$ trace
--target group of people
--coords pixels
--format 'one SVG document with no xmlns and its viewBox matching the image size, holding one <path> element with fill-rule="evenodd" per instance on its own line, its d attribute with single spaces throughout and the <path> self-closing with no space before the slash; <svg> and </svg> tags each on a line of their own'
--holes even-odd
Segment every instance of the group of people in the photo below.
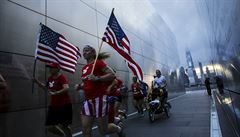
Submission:
<svg viewBox="0 0 240 137">
<path fill-rule="evenodd" d="M 108 120 L 109 107 L 108 100 L 108 95 L 117 94 L 118 90 L 118 86 L 121 85 L 121 81 L 117 79 L 114 72 L 104 61 L 108 56 L 107 54 L 98 55 L 98 59 L 96 59 L 97 54 L 95 49 L 88 45 L 83 48 L 83 56 L 87 63 L 86 65 L 82 67 L 81 79 L 81 83 L 76 85 L 75 88 L 76 90 L 83 89 L 84 95 L 85 100 L 82 106 L 81 115 L 81 122 L 83 134 L 84 137 L 91 137 L 92 126 L 94 119 L 97 122 L 99 131 L 103 135 L 105 135 L 113 133 L 117 133 L 119 136 L 123 136 L 123 128 L 121 124 L 109 123 Z M 51 102 L 48 111 L 46 120 L 46 124 L 50 132 L 56 134 L 63 136 L 64 135 L 68 137 L 72 136 L 71 128 L 69 126 L 72 122 L 72 105 L 71 100 L 68 94 L 69 85 L 66 76 L 61 73 L 59 64 L 55 63 L 51 63 L 46 66 L 50 68 L 50 76 L 45 84 L 36 79 L 33 80 L 37 82 L 37 84 L 49 92 L 48 93 L 51 95 Z M 117 108 L 117 102 L 116 105 Z"/>
<path fill-rule="evenodd" d="M 97 55 L 96 51 L 92 46 L 86 45 L 83 49 L 83 56 L 87 63 L 86 65 L 82 67 L 81 74 L 81 82 L 75 86 L 75 90 L 83 89 L 84 95 L 85 100 L 82 106 L 81 115 L 81 123 L 83 135 L 85 137 L 92 137 L 92 131 L 93 121 L 95 120 L 98 126 L 98 128 L 101 134 L 107 136 L 110 134 L 117 133 L 119 137 L 125 136 L 123 132 L 123 123 L 117 117 L 122 111 L 118 112 L 121 101 L 123 106 L 127 109 L 127 95 L 128 90 L 126 86 L 124 86 L 122 80 L 116 77 L 114 70 L 107 65 L 104 60 L 110 56 L 105 53 L 100 53 Z M 72 122 L 72 104 L 68 91 L 69 87 L 67 77 L 60 72 L 60 68 L 59 64 L 55 63 L 51 63 L 46 66 L 49 67 L 50 76 L 45 84 L 34 78 L 35 82 L 49 93 L 51 97 L 51 102 L 48 111 L 46 120 L 46 124 L 50 132 L 63 136 L 64 135 L 68 137 L 72 137 L 72 132 L 69 126 Z M 131 90 L 133 94 L 133 99 L 134 105 L 137 110 L 142 117 L 144 114 L 143 110 L 144 104 L 146 105 L 147 92 L 149 88 L 147 84 L 143 82 L 138 80 L 137 77 L 133 77 L 133 82 L 131 86 Z M 166 87 L 166 80 L 164 76 L 162 76 L 160 70 L 156 70 L 156 76 L 153 82 L 153 87 L 162 86 Z M 167 91 L 165 90 L 163 95 L 167 97 Z"/>
<path fill-rule="evenodd" d="M 224 86 L 222 78 L 218 76 L 215 77 L 217 87 L 220 94 L 223 94 L 224 93 L 223 88 L 224 90 Z M 207 77 L 204 82 L 205 84 L 205 86 L 207 90 L 208 95 L 211 96 L 212 95 L 211 90 L 211 84 L 212 84 L 209 77 Z"/>
</svg>

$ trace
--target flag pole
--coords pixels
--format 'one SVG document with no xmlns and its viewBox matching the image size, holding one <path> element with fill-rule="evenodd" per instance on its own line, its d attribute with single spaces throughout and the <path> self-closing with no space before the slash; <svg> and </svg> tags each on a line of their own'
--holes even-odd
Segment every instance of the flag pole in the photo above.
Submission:
<svg viewBox="0 0 240 137">
<path fill-rule="evenodd" d="M 38 33 L 36 45 L 35 57 L 34 61 L 33 72 L 33 79 L 34 79 L 32 83 L 32 95 L 34 91 L 34 85 L 35 81 L 34 83 L 35 79 L 36 66 L 37 60 L 36 54 L 37 50 L 37 47 L 39 39 L 40 36 L 42 23 L 38 24 L 40 25 L 39 33 Z"/>
<path fill-rule="evenodd" d="M 96 55 L 96 57 L 94 61 L 93 67 L 91 72 L 91 76 L 92 75 L 95 68 L 97 59 L 101 50 L 103 44 L 103 40 L 101 40 L 100 46 L 98 51 Z"/>
<path fill-rule="evenodd" d="M 102 47 L 104 41 L 102 39 L 100 45 L 99 50 L 96 55 L 96 58 L 95 58 L 92 70 L 91 75 L 92 75 L 96 65 L 96 62 Z M 114 11 L 114 7 L 112 10 L 112 14 Z"/>
<path fill-rule="evenodd" d="M 33 72 L 33 79 L 36 79 L 35 78 L 36 64 L 37 60 L 36 57 L 34 61 Z M 32 82 L 32 94 L 34 91 L 34 80 Z"/>
</svg>

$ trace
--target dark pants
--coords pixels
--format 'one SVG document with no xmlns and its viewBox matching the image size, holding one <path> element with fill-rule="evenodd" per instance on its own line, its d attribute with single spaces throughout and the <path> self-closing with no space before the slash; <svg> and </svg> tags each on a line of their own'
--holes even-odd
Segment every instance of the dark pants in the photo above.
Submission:
<svg viewBox="0 0 240 137">
<path fill-rule="evenodd" d="M 224 87 L 218 87 L 219 93 L 222 94 L 224 93 L 223 88 Z"/>
<path fill-rule="evenodd" d="M 207 87 L 207 92 L 210 97 L 211 95 L 211 88 L 209 87 Z"/>
<path fill-rule="evenodd" d="M 65 104 L 67 105 L 57 106 L 51 106 L 48 108 L 48 112 L 46 120 L 46 126 L 55 125 L 62 124 L 60 125 L 66 126 L 70 125 L 72 122 L 72 104 Z"/>
</svg>

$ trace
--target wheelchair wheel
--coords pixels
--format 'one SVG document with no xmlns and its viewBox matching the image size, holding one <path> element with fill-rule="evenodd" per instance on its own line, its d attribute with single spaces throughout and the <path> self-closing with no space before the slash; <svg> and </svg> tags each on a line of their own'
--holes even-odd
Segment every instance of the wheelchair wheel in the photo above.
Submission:
<svg viewBox="0 0 240 137">
<path fill-rule="evenodd" d="M 151 123 L 153 123 L 155 119 L 155 113 L 151 110 L 149 110 L 149 119 Z"/>
<path fill-rule="evenodd" d="M 171 117 L 170 116 L 169 113 L 169 109 L 168 105 L 165 105 L 164 107 L 164 111 L 167 118 Z"/>
</svg>

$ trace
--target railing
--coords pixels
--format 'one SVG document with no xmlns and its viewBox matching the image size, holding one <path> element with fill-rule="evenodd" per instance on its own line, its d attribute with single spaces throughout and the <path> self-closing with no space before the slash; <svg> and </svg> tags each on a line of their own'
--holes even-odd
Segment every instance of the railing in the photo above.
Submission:
<svg viewBox="0 0 240 137">
<path fill-rule="evenodd" d="M 231 118 L 227 112 L 225 108 L 224 107 L 225 114 L 226 112 L 227 117 L 230 121 L 232 125 L 232 127 L 237 137 L 240 137 L 240 122 L 238 118 L 238 114 L 236 112 L 237 109 L 235 108 L 239 108 L 240 110 L 240 105 L 238 106 L 235 105 L 237 104 L 233 101 L 239 101 L 233 98 L 235 97 L 232 96 L 238 96 L 236 97 L 240 99 L 240 93 L 229 89 L 225 89 L 224 87 L 224 92 L 226 93 L 222 94 L 217 94 L 219 95 L 217 96 L 222 98 L 220 99 L 218 98 L 221 103 L 224 104 L 228 104 L 229 108 L 229 109 L 233 110 L 231 112 L 232 114 L 230 115 L 234 116 L 234 119 L 231 119 Z M 227 98 L 231 99 L 230 100 L 229 102 L 223 102 L 225 101 L 221 99 L 226 99 Z M 236 126 L 236 127 L 234 126 L 235 124 Z"/>
<path fill-rule="evenodd" d="M 232 90 L 226 89 L 224 88 L 225 91 L 230 91 L 228 92 L 234 93 L 238 95 L 240 95 L 240 93 Z"/>
</svg>

